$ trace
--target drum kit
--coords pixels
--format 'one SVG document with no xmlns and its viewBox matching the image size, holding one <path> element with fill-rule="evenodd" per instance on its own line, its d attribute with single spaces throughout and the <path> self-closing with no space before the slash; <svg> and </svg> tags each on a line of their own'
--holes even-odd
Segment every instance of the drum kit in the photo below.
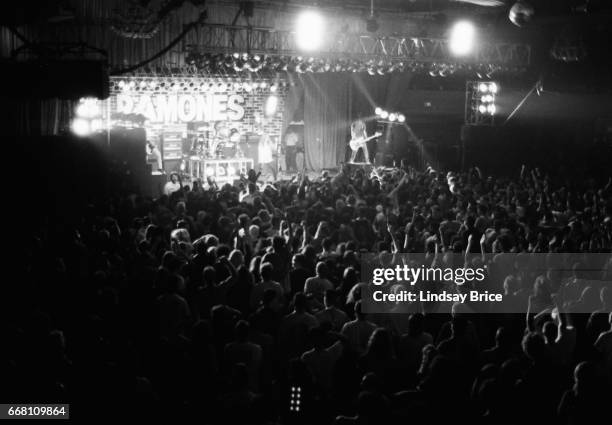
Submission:
<svg viewBox="0 0 612 425">
<path fill-rule="evenodd" d="M 240 145 L 241 139 L 241 134 L 236 128 L 232 128 L 227 122 L 219 121 L 215 123 L 198 127 L 195 132 L 190 154 L 201 157 L 203 159 L 227 159 L 244 157 L 244 153 Z"/>
</svg>

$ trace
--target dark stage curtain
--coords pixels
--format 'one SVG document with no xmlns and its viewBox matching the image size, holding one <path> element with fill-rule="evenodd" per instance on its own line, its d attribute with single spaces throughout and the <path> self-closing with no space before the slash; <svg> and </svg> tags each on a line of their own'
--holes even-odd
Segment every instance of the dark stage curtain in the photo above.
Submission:
<svg viewBox="0 0 612 425">
<path fill-rule="evenodd" d="M 306 74 L 302 80 L 304 91 L 304 140 L 306 167 L 311 170 L 317 170 L 336 167 L 339 162 L 344 159 L 343 155 L 350 135 L 349 127 L 350 123 L 348 111 L 349 107 L 348 95 L 349 81 L 344 74 Z"/>
<path fill-rule="evenodd" d="M 10 103 L 11 109 L 8 114 L 11 126 L 16 135 L 35 136 L 43 136 L 56 135 L 68 130 L 76 102 L 68 100 L 56 99 L 35 100 L 21 99 Z"/>
</svg>

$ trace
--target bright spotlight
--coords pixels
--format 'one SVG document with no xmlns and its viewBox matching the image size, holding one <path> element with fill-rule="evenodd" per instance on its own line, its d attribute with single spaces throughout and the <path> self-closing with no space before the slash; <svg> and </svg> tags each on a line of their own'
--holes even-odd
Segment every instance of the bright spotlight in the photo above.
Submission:
<svg viewBox="0 0 612 425">
<path fill-rule="evenodd" d="M 452 54 L 459 56 L 467 55 L 473 50 L 475 38 L 475 29 L 472 23 L 466 21 L 462 21 L 456 23 L 451 30 L 449 47 Z"/>
<path fill-rule="evenodd" d="M 376 107 L 374 112 L 375 112 L 376 115 L 381 115 L 382 111 L 383 112 L 382 108 L 378 107 Z"/>
<path fill-rule="evenodd" d="M 296 42 L 299 49 L 306 50 L 316 50 L 321 46 L 323 39 L 323 17 L 314 11 L 304 11 L 298 16 L 296 26 Z"/>
<path fill-rule="evenodd" d="M 498 88 L 497 84 L 493 82 L 489 84 L 489 91 L 494 94 L 496 94 L 498 90 Z"/>
<path fill-rule="evenodd" d="M 269 117 L 274 115 L 276 113 L 278 104 L 278 97 L 273 95 L 267 97 L 265 104 L 265 115 Z"/>
<path fill-rule="evenodd" d="M 398 117 L 398 122 L 402 123 L 405 122 L 406 118 L 403 114 L 400 114 Z"/>
<path fill-rule="evenodd" d="M 102 130 L 102 126 L 103 124 L 101 119 L 95 119 L 91 121 L 91 123 L 90 128 L 91 132 L 96 132 Z"/>
<path fill-rule="evenodd" d="M 491 104 L 487 106 L 487 111 L 490 115 L 494 115 L 496 111 L 496 108 L 494 104 Z"/>
<path fill-rule="evenodd" d="M 81 118 L 77 118 L 73 120 L 71 127 L 72 132 L 76 135 L 80 137 L 84 137 L 89 135 L 91 132 L 90 124 L 89 121 Z"/>
<path fill-rule="evenodd" d="M 494 99 L 492 95 L 485 95 L 483 96 L 482 97 L 482 101 L 486 103 L 492 102 Z"/>
<path fill-rule="evenodd" d="M 88 115 L 89 111 L 89 109 L 87 105 L 83 103 L 82 103 L 77 106 L 76 111 L 75 111 L 77 116 L 84 117 Z"/>
<path fill-rule="evenodd" d="M 389 117 L 389 113 L 387 111 L 383 110 L 380 114 L 381 118 L 386 119 Z"/>
<path fill-rule="evenodd" d="M 487 84 L 485 83 L 480 83 L 479 86 L 479 91 L 483 93 L 485 93 L 487 92 L 489 88 Z"/>
<path fill-rule="evenodd" d="M 487 112 L 487 108 L 486 106 L 481 104 L 482 105 L 479 105 L 478 109 L 481 114 L 483 114 Z"/>
<path fill-rule="evenodd" d="M 278 88 L 276 84 L 274 84 L 270 87 L 270 91 L 273 93 L 275 93 L 276 92 Z"/>
<path fill-rule="evenodd" d="M 397 115 L 395 113 L 391 113 L 389 116 L 389 121 L 393 122 L 397 119 Z"/>
</svg>

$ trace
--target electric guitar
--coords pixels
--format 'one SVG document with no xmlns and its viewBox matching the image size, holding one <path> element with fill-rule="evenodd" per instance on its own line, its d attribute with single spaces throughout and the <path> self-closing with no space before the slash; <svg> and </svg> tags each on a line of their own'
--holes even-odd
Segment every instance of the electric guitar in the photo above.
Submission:
<svg viewBox="0 0 612 425">
<path fill-rule="evenodd" d="M 352 139 L 351 139 L 349 143 L 350 147 L 354 152 L 363 146 L 369 141 L 376 138 L 380 137 L 383 133 L 377 132 L 373 134 L 373 135 L 366 138 Z"/>
</svg>

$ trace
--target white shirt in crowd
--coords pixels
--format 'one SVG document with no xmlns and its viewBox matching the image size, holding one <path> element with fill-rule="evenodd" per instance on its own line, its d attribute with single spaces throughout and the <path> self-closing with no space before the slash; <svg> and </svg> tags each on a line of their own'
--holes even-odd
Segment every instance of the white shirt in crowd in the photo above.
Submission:
<svg viewBox="0 0 612 425">
<path fill-rule="evenodd" d="M 178 191 L 181 187 L 179 182 L 174 183 L 170 181 L 165 184 L 164 189 L 164 194 L 168 196 L 169 196 L 173 193 Z"/>
</svg>

